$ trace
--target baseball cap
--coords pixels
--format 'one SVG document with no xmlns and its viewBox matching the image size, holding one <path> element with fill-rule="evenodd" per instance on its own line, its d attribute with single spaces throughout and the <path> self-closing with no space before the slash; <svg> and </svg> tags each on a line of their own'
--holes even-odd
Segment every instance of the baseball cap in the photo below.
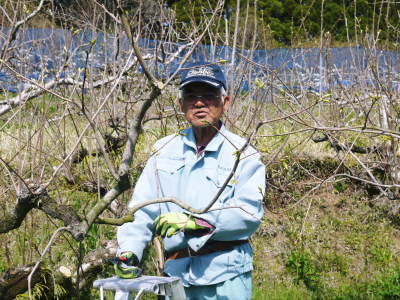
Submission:
<svg viewBox="0 0 400 300">
<path fill-rule="evenodd" d="M 183 70 L 181 73 L 181 79 L 179 89 L 181 89 L 188 84 L 196 82 L 200 82 L 208 84 L 216 88 L 224 87 L 225 90 L 227 90 L 227 85 L 224 73 L 218 64 L 204 62 L 202 63 L 196 63 L 184 66 Z"/>
</svg>

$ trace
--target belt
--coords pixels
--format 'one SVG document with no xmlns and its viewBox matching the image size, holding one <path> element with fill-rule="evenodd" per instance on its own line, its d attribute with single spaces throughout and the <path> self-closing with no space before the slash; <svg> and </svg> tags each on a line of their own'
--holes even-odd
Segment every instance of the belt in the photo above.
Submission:
<svg viewBox="0 0 400 300">
<path fill-rule="evenodd" d="M 232 250 L 236 246 L 248 243 L 248 240 L 237 240 L 235 241 L 211 241 L 207 242 L 204 246 L 197 251 L 192 250 L 188 247 L 175 251 L 165 252 L 166 260 L 171 260 L 188 257 L 197 256 L 208 254 L 220 251 L 225 251 Z"/>
</svg>

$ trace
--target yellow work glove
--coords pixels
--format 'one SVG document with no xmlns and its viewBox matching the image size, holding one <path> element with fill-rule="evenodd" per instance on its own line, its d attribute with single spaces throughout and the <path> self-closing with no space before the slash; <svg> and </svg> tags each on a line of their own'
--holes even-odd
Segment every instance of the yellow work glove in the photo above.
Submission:
<svg viewBox="0 0 400 300">
<path fill-rule="evenodd" d="M 170 237 L 180 231 L 188 231 L 201 230 L 207 228 L 197 224 L 194 217 L 184 213 L 170 212 L 161 215 L 156 218 L 153 224 L 155 230 L 155 234 L 159 235 L 162 237 Z"/>
</svg>

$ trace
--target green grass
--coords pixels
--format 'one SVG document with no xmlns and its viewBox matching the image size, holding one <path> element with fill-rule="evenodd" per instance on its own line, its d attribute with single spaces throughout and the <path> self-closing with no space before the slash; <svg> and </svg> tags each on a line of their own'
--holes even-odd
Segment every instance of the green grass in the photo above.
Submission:
<svg viewBox="0 0 400 300">
<path fill-rule="evenodd" d="M 253 290 L 253 300 L 269 300 L 316 299 L 349 300 L 373 300 L 396 299 L 400 299 L 400 269 L 395 270 L 389 270 L 376 276 L 376 277 L 366 281 L 354 282 L 350 284 L 343 284 L 333 288 L 319 289 L 311 292 L 308 288 L 301 284 L 295 285 L 291 285 L 287 283 L 272 284 L 266 289 L 255 286 Z"/>
<path fill-rule="evenodd" d="M 253 300 L 296 300 L 311 299 L 311 292 L 303 286 L 287 286 L 281 283 L 282 284 L 272 284 L 268 289 L 264 289 L 257 286 L 253 288 Z"/>
<path fill-rule="evenodd" d="M 307 182 L 311 173 L 321 177 L 328 176 L 337 165 L 330 159 L 326 160 L 315 159 L 302 160 L 298 159 L 286 159 L 286 164 L 279 164 L 280 171 L 276 169 L 274 181 L 286 187 L 285 192 L 289 193 L 288 202 L 282 202 L 282 193 L 275 194 L 276 185 L 272 187 L 266 197 L 267 213 L 260 228 L 253 239 L 254 252 L 253 291 L 255 299 L 400 299 L 400 275 L 399 240 L 396 227 L 387 217 L 369 203 L 367 192 L 361 192 L 349 179 L 341 179 L 325 185 L 312 196 L 294 206 L 291 205 L 303 196 L 303 182 Z"/>
</svg>

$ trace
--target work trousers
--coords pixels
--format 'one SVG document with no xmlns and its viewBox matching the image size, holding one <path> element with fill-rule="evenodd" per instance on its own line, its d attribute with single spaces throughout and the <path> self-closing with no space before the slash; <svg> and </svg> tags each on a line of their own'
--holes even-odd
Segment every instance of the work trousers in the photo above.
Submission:
<svg viewBox="0 0 400 300">
<path fill-rule="evenodd" d="M 252 276 L 251 271 L 239 275 L 223 282 L 216 284 L 212 285 L 200 286 L 193 286 L 185 287 L 186 296 L 188 300 L 251 300 L 252 284 Z"/>
</svg>

